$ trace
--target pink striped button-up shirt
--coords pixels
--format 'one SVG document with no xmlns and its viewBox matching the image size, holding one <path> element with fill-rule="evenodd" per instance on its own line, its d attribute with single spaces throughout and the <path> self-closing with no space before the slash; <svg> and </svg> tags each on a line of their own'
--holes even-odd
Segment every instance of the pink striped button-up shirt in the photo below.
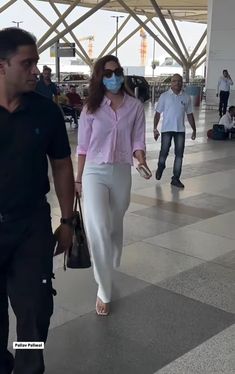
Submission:
<svg viewBox="0 0 235 374">
<path fill-rule="evenodd" d="M 77 153 L 81 155 L 86 155 L 86 160 L 92 162 L 99 164 L 106 163 L 124 163 L 133 164 L 133 153 L 137 150 L 145 150 L 145 117 L 143 104 L 137 99 L 125 94 L 121 105 L 115 112 L 111 107 L 111 101 L 105 96 L 99 108 L 92 114 L 88 113 L 86 106 L 82 111 L 79 122 L 78 141 Z"/>
</svg>

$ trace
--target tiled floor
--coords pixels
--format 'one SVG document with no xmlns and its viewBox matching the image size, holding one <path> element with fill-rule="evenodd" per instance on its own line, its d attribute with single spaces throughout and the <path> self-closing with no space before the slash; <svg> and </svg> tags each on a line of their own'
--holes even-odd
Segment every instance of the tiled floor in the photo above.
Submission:
<svg viewBox="0 0 235 374">
<path fill-rule="evenodd" d="M 65 273 L 61 268 L 62 258 L 55 260 L 56 275 L 55 286 L 58 294 L 55 298 L 55 310 L 51 325 L 51 330 L 45 352 L 47 374 L 231 374 L 235 372 L 235 229 L 235 141 L 207 141 L 206 132 L 218 119 L 216 111 L 206 111 L 203 107 L 195 110 L 198 132 L 198 137 L 194 143 L 190 138 L 190 128 L 188 127 L 182 179 L 185 184 L 185 190 L 180 191 L 169 184 L 172 173 L 174 154 L 172 149 L 161 181 L 142 179 L 133 167 L 132 201 L 125 219 L 125 228 L 123 257 L 120 269 L 115 273 L 112 312 L 108 318 L 100 318 L 95 315 L 94 308 L 96 293 L 96 287 L 91 270 L 69 270 Z M 147 145 L 149 165 L 155 171 L 160 142 L 154 142 L 152 137 L 153 106 L 146 104 L 147 128 Z M 49 197 L 52 204 L 53 226 L 59 225 L 59 210 L 53 191 Z M 74 152 L 76 144 L 76 134 L 74 130 L 68 130 Z M 14 319 L 11 314 L 11 326 L 10 343 L 14 338 Z M 74 157 L 74 166 L 76 169 L 76 157 Z"/>
</svg>

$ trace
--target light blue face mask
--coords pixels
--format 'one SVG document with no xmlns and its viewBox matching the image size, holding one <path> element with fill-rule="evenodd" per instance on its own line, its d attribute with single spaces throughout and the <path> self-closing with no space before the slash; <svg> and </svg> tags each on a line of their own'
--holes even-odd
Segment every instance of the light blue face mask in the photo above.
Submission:
<svg viewBox="0 0 235 374">
<path fill-rule="evenodd" d="M 111 92 L 112 93 L 117 94 L 120 89 L 124 81 L 124 77 L 122 76 L 117 76 L 113 73 L 112 77 L 108 78 L 107 77 L 103 77 L 103 83 L 107 90 Z"/>
</svg>

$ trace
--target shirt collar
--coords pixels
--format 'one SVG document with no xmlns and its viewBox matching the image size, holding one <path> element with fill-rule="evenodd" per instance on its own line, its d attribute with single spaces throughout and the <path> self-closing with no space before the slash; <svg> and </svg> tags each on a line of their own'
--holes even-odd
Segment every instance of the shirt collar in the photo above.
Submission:
<svg viewBox="0 0 235 374">
<path fill-rule="evenodd" d="M 23 111 L 29 108 L 30 106 L 30 94 L 28 93 L 24 94 L 23 93 L 20 106 L 17 109 L 17 111 Z"/>
<path fill-rule="evenodd" d="M 21 96 L 20 103 L 16 109 L 12 112 L 11 113 L 11 114 L 23 111 L 30 107 L 30 104 L 29 99 L 27 95 L 28 94 L 24 94 Z M 4 110 L 8 112 L 8 110 L 4 107 L 0 106 L 0 108 L 2 108 Z"/>
<path fill-rule="evenodd" d="M 109 105 L 110 107 L 111 103 L 111 100 L 106 96 L 105 95 L 101 103 L 101 106 Z M 127 99 L 127 97 L 128 95 L 124 92 L 123 100 L 120 106 L 121 107 Z"/>
<path fill-rule="evenodd" d="M 101 106 L 105 106 L 106 104 L 109 105 L 111 104 L 111 100 L 106 96 L 105 95 L 101 103 Z"/>
<path fill-rule="evenodd" d="M 171 95 L 179 96 L 184 95 L 182 94 L 184 93 L 182 89 L 179 93 L 180 94 L 175 94 L 171 88 L 170 87 L 169 91 Z"/>
</svg>

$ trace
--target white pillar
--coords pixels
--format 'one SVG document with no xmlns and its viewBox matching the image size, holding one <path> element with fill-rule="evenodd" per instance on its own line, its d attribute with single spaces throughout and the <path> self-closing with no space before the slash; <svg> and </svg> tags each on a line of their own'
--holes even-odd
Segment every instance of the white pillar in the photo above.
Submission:
<svg viewBox="0 0 235 374">
<path fill-rule="evenodd" d="M 207 57 L 207 68 L 206 91 L 206 99 L 208 104 L 218 103 L 218 99 L 216 97 L 216 91 L 218 79 L 222 74 L 223 69 L 227 69 L 233 80 L 235 86 L 235 47 L 234 49 L 235 41 L 235 0 L 208 0 L 208 24 Z M 235 88 L 233 85 L 229 100 L 229 105 L 235 105 Z"/>
</svg>

